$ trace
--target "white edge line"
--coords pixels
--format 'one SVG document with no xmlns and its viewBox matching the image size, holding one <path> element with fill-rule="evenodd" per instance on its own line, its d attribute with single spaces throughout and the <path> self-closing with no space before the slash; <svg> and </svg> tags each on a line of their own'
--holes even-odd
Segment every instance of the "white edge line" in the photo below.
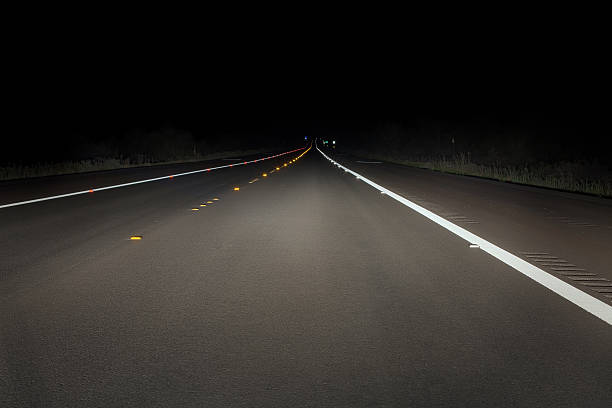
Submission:
<svg viewBox="0 0 612 408">
<path fill-rule="evenodd" d="M 318 151 L 327 159 L 340 168 L 353 175 L 376 189 L 417 212 L 472 244 L 477 244 L 484 251 L 535 281 L 609 324 L 612 325 L 612 306 L 605 303 L 518 257 L 478 236 L 454 224 L 432 212 L 397 194 L 332 160 L 316 146 Z"/>
<path fill-rule="evenodd" d="M 234 167 L 270 159 L 295 152 L 301 150 L 306 149 L 306 147 L 301 148 L 267 157 L 244 162 L 214 167 L 192 171 L 164 176 L 132 182 L 96 188 L 53 196 L 49 196 L 40 198 L 23 201 L 0 205 L 0 209 L 17 206 L 33 203 L 45 201 L 67 197 L 91 193 L 95 192 L 123 187 L 150 182 L 177 177 L 231 167 Z"/>
</svg>

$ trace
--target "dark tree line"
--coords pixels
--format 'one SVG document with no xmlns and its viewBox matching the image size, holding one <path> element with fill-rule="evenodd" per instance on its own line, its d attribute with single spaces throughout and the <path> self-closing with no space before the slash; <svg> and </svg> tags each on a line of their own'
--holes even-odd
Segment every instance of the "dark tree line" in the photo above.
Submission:
<svg viewBox="0 0 612 408">
<path fill-rule="evenodd" d="M 386 121 L 348 132 L 329 132 L 326 137 L 339 139 L 339 148 L 372 152 L 384 155 L 390 155 L 408 160 L 433 160 L 442 158 L 467 157 L 478 164 L 495 164 L 518 165 L 542 162 L 551 163 L 563 161 L 572 162 L 589 162 L 612 166 L 612 154 L 610 150 L 610 138 L 598 128 L 591 128 L 586 124 L 581 128 L 575 124 L 542 121 L 510 122 L 485 120 L 468 122 L 436 120 L 418 120 L 414 121 Z"/>
</svg>

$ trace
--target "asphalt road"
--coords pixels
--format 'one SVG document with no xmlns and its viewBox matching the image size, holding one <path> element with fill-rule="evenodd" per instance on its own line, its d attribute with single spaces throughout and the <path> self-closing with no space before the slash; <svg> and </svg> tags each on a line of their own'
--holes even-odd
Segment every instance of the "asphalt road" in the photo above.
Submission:
<svg viewBox="0 0 612 408">
<path fill-rule="evenodd" d="M 300 160 L 262 178 L 262 174 L 280 163 L 267 162 L 0 210 L 0 406 L 67 407 L 75 406 L 338 407 L 428 406 L 441 407 L 609 407 L 612 403 L 612 326 L 528 278 L 413 211 L 336 168 L 313 149 Z M 600 257 L 587 265 L 603 277 L 612 255 L 593 251 L 586 238 L 563 244 L 564 237 L 541 230 L 539 222 L 523 225 L 520 206 L 507 202 L 513 214 L 496 216 L 492 199 L 511 193 L 493 183 L 470 179 L 426 189 L 430 175 L 405 177 L 399 168 L 392 171 L 357 162 L 349 164 L 398 189 L 408 189 L 433 206 L 444 206 L 477 222 L 466 226 L 512 251 L 526 230 L 524 249 L 543 249 L 570 260 L 586 264 L 589 256 Z M 532 193 L 514 188 L 515 200 L 529 202 Z M 599 220 L 587 221 L 598 222 L 599 230 L 588 234 L 605 234 L 605 216 Z M 608 206 L 592 211 L 610 216 Z M 561 250 L 574 246 L 571 257 Z"/>
</svg>

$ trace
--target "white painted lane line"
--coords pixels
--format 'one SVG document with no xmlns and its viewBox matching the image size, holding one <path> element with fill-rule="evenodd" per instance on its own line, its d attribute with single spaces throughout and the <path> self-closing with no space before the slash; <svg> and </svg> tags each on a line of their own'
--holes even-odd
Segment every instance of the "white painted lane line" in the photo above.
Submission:
<svg viewBox="0 0 612 408">
<path fill-rule="evenodd" d="M 371 164 L 379 164 L 383 162 L 378 161 L 361 161 L 357 160 L 356 162 L 358 163 Z"/>
<path fill-rule="evenodd" d="M 328 160 L 340 168 L 365 182 L 374 188 L 410 208 L 470 243 L 479 245 L 482 250 L 535 281 L 609 324 L 612 325 L 612 306 L 607 304 L 543 270 L 521 258 L 464 229 L 452 223 L 446 219 L 368 179 L 361 175 L 341 165 L 330 158 L 317 147 L 317 150 Z M 595 285 L 608 286 L 604 282 Z M 584 284 L 590 286 L 596 284 Z"/>
<path fill-rule="evenodd" d="M 139 184 L 145 183 L 177 177 L 220 169 L 248 164 L 266 160 L 281 156 L 305 149 L 306 148 L 300 148 L 294 150 L 266 157 L 240 163 L 226 165 L 202 169 L 159 177 L 132 182 L 91 189 L 69 193 L 59 195 L 43 197 L 35 199 L 0 205 L 0 209 L 28 204 L 62 198 L 79 195 L 92 193 L 100 191 L 124 187 Z"/>
</svg>

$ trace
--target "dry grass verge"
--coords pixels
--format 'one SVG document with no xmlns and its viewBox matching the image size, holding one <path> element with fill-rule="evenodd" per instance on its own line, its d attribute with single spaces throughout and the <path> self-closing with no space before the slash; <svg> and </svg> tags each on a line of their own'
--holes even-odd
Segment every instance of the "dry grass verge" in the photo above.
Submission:
<svg viewBox="0 0 612 408">
<path fill-rule="evenodd" d="M 583 193 L 605 197 L 612 197 L 612 173 L 604 166 L 578 162 L 539 163 L 521 166 L 511 166 L 499 164 L 492 164 L 488 165 L 473 163 L 465 154 L 454 158 L 443 158 L 435 160 L 412 160 L 384 155 L 359 152 L 360 156 L 421 168 L 434 170 L 453 174 L 474 176 L 515 183 L 556 189 L 566 191 Z"/>
<path fill-rule="evenodd" d="M 126 168 L 185 163 L 217 159 L 227 157 L 243 156 L 262 153 L 270 150 L 268 149 L 252 149 L 250 150 L 240 150 L 220 152 L 204 155 L 199 155 L 195 158 L 191 157 L 180 160 L 165 161 L 153 162 L 141 159 L 134 159 L 100 158 L 86 160 L 62 162 L 58 163 L 45 163 L 33 165 L 15 165 L 0 167 L 0 180 L 7 180 L 28 178 L 45 176 L 69 174 Z"/>
</svg>

